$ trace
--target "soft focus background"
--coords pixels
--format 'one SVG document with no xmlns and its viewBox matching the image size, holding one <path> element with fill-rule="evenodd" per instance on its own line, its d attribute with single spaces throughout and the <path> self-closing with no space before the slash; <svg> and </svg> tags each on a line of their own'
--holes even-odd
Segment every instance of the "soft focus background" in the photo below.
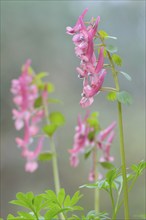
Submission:
<svg viewBox="0 0 146 220">
<path fill-rule="evenodd" d="M 27 58 L 31 58 L 33 67 L 36 72 L 45 71 L 51 73 L 47 79 L 51 81 L 55 84 L 56 92 L 51 96 L 63 100 L 63 105 L 52 104 L 51 110 L 56 110 L 60 109 L 66 116 L 66 125 L 57 132 L 56 139 L 57 150 L 59 154 L 59 167 L 61 183 L 68 193 L 73 194 L 78 188 L 81 185 L 88 182 L 88 175 L 91 163 L 88 160 L 85 164 L 82 159 L 78 168 L 74 169 L 69 166 L 69 156 L 67 150 L 72 147 L 73 142 L 74 128 L 76 124 L 78 113 L 85 114 L 85 110 L 79 106 L 80 94 L 82 90 L 82 80 L 77 79 L 76 68 L 79 64 L 79 60 L 75 57 L 73 44 L 70 36 L 66 35 L 66 26 L 73 26 L 79 16 L 86 7 L 90 8 L 84 20 L 89 20 L 92 16 L 96 17 L 100 14 L 101 18 L 99 29 L 105 29 L 109 35 L 117 36 L 118 40 L 109 42 L 118 46 L 119 50 L 118 54 L 123 58 L 123 63 L 122 70 L 130 74 L 132 78 L 132 82 L 127 81 L 122 75 L 120 79 L 121 88 L 131 93 L 133 97 L 133 104 L 130 106 L 123 106 L 123 114 L 126 152 L 127 166 L 142 160 L 145 156 L 145 96 L 144 92 L 145 86 L 144 82 L 145 60 L 145 10 L 145 1 L 1 1 L 1 210 L 1 216 L 5 218 L 9 212 L 16 214 L 16 208 L 7 202 L 15 198 L 15 194 L 19 191 L 25 192 L 32 191 L 35 193 L 40 193 L 49 188 L 53 189 L 53 184 L 52 167 L 51 163 L 44 164 L 40 164 L 39 169 L 34 174 L 24 173 L 24 165 L 25 161 L 20 157 L 20 152 L 15 143 L 15 137 L 19 136 L 19 132 L 15 131 L 11 115 L 11 110 L 13 106 L 10 91 L 11 80 L 19 76 L 22 64 L 26 61 Z M 103 93 L 95 97 L 95 101 L 90 110 L 100 112 L 100 120 L 103 128 L 117 118 L 116 104 L 108 102 L 105 98 L 105 94 Z M 131 219 L 136 218 L 135 215 L 145 212 L 144 174 L 138 181 L 130 196 Z M 84 198 L 81 202 L 87 212 L 93 208 L 93 191 L 88 189 L 80 189 L 84 194 Z M 110 212 L 111 206 L 110 201 L 106 194 L 102 191 L 101 200 L 101 211 L 107 210 Z M 118 139 L 117 137 L 112 147 L 112 153 L 115 157 L 115 164 L 120 167 L 120 160 Z M 113 84 L 108 75 L 104 84 L 106 86 Z M 123 214 L 119 213 L 119 219 L 122 219 Z"/>
</svg>

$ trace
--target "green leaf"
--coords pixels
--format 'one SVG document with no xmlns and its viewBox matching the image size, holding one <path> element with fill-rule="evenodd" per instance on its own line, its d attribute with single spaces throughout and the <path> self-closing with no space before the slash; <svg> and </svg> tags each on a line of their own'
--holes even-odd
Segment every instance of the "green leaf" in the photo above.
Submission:
<svg viewBox="0 0 146 220">
<path fill-rule="evenodd" d="M 112 183 L 118 175 L 117 169 L 115 168 L 107 172 L 106 177 L 106 179 L 110 186 L 111 184 L 112 186 Z"/>
<path fill-rule="evenodd" d="M 68 207 L 71 206 L 71 200 L 69 195 L 67 195 L 64 202 L 64 207 Z"/>
<path fill-rule="evenodd" d="M 13 220 L 18 219 L 16 218 L 11 214 L 10 214 L 7 216 L 7 220 Z M 19 218 L 20 220 L 20 217 Z"/>
<path fill-rule="evenodd" d="M 65 121 L 64 115 L 62 113 L 58 112 L 52 112 L 51 114 L 50 112 L 49 118 L 52 124 L 55 124 L 56 126 L 60 126 L 64 125 Z"/>
<path fill-rule="evenodd" d="M 142 160 L 142 161 L 139 162 L 138 165 L 134 164 L 131 166 L 131 168 L 137 175 L 141 175 L 144 169 L 146 169 L 146 162 Z"/>
<path fill-rule="evenodd" d="M 110 35 L 104 37 L 107 39 L 112 39 L 117 40 L 117 37 L 113 36 L 108 36 Z"/>
<path fill-rule="evenodd" d="M 120 56 L 116 54 L 113 54 L 112 57 L 112 59 L 116 65 L 121 66 L 122 66 L 122 60 Z"/>
<path fill-rule="evenodd" d="M 27 219 L 31 220 L 35 220 L 36 218 L 36 217 L 31 215 L 31 214 L 24 212 L 20 211 L 22 212 L 17 212 L 19 216 L 21 216 L 22 219 L 29 220 Z"/>
<path fill-rule="evenodd" d="M 87 188 L 94 189 L 98 187 L 98 184 L 96 183 L 92 184 L 85 184 L 79 187 L 80 188 Z"/>
<path fill-rule="evenodd" d="M 117 100 L 123 104 L 132 104 L 132 98 L 129 93 L 125 91 L 120 91 L 122 92 L 117 92 Z"/>
<path fill-rule="evenodd" d="M 83 195 L 79 193 L 81 192 L 78 191 L 77 192 L 76 191 L 71 199 L 71 206 L 74 206 L 80 199 L 80 197 L 81 199 Z"/>
<path fill-rule="evenodd" d="M 51 137 L 52 137 L 52 136 L 55 132 L 57 128 L 58 127 L 54 124 L 47 124 L 49 125 L 45 125 L 43 128 L 44 133 Z"/>
<path fill-rule="evenodd" d="M 131 76 L 127 73 L 122 71 L 118 71 L 128 80 L 131 81 L 132 80 Z"/>
<path fill-rule="evenodd" d="M 106 98 L 108 99 L 106 100 L 113 101 L 117 100 L 117 92 L 111 91 L 113 92 L 110 92 L 108 93 Z"/>
<path fill-rule="evenodd" d="M 38 157 L 38 160 L 43 161 L 48 161 L 52 159 L 53 155 L 53 153 L 49 152 L 42 152 L 44 153 L 40 153 Z"/>
<path fill-rule="evenodd" d="M 59 193 L 58 194 L 58 200 L 61 206 L 62 206 L 63 203 L 65 198 L 65 190 L 64 189 L 60 189 Z"/>
<path fill-rule="evenodd" d="M 111 53 L 114 53 L 118 51 L 116 50 L 118 50 L 116 46 L 110 45 L 106 45 L 106 50 Z"/>
<path fill-rule="evenodd" d="M 39 72 L 41 73 L 37 73 L 35 77 L 36 77 L 37 80 L 39 80 L 49 75 L 48 74 L 47 72 Z"/>
<path fill-rule="evenodd" d="M 37 108 L 41 107 L 43 105 L 43 101 L 41 96 L 40 96 L 35 100 L 34 105 L 34 107 Z"/>
<path fill-rule="evenodd" d="M 97 131 L 99 128 L 99 124 L 98 117 L 99 113 L 98 112 L 94 112 L 88 117 L 87 121 L 90 126 L 91 127 L 92 127 Z"/>
<path fill-rule="evenodd" d="M 84 157 L 85 159 L 89 158 L 89 157 L 91 154 L 93 149 L 89 149 L 86 153 L 85 151 Z M 91 140 L 90 137 L 89 138 L 88 136 L 89 140 Z"/>
<path fill-rule="evenodd" d="M 103 39 L 109 35 L 103 30 L 99 30 L 98 32 L 99 34 Z"/>
<path fill-rule="evenodd" d="M 113 169 L 114 167 L 114 165 L 112 163 L 108 162 L 100 162 L 100 164 L 103 168 L 108 169 Z"/>
<path fill-rule="evenodd" d="M 49 103 L 55 103 L 62 104 L 62 101 L 58 99 L 54 99 L 50 98 L 48 100 Z"/>
<path fill-rule="evenodd" d="M 53 84 L 49 82 L 48 84 L 47 82 L 47 89 L 49 93 L 50 93 L 54 92 L 55 88 Z"/>
</svg>

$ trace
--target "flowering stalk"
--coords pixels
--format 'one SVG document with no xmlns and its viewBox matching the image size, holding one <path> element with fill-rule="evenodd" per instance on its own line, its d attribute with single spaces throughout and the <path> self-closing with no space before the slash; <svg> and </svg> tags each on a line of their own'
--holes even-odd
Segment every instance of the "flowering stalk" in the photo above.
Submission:
<svg viewBox="0 0 146 220">
<path fill-rule="evenodd" d="M 93 164 L 94 168 L 93 166 L 94 174 L 94 178 L 95 182 L 98 181 L 98 173 L 97 164 L 98 160 L 97 155 L 97 147 L 95 146 L 93 150 Z M 99 207 L 100 209 L 99 204 L 99 189 L 97 188 L 95 188 L 95 204 L 94 202 L 95 206 L 95 210 L 98 214 L 99 212 Z"/>
<path fill-rule="evenodd" d="M 124 192 L 124 196 L 125 218 L 127 220 L 129 219 L 129 213 L 128 196 L 128 186 L 127 182 L 126 165 L 125 153 L 124 142 L 124 137 L 123 128 L 122 111 L 122 106 L 120 102 L 118 100 L 117 104 L 118 112 L 118 119 L 119 129 L 120 145 L 120 150 L 122 166 L 123 185 Z M 107 54 L 109 59 L 112 66 L 112 71 L 115 83 L 116 89 L 119 90 L 120 90 L 118 79 L 114 64 L 112 60 L 112 58 L 109 52 L 107 50 Z"/>
<path fill-rule="evenodd" d="M 53 166 L 54 181 L 55 189 L 56 193 L 58 194 L 60 190 L 59 172 L 58 169 L 56 154 L 56 150 L 54 142 L 52 136 L 50 139 L 50 145 L 53 156 L 52 160 Z M 47 104 L 47 93 L 48 92 L 44 91 L 43 98 L 43 102 L 45 115 L 47 124 L 49 124 L 49 114 Z"/>
</svg>

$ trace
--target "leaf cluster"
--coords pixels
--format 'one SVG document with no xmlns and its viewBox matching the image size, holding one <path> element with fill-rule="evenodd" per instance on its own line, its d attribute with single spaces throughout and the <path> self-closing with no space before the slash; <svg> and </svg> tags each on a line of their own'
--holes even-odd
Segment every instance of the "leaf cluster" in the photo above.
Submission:
<svg viewBox="0 0 146 220">
<path fill-rule="evenodd" d="M 35 196 L 32 192 L 29 192 L 25 194 L 20 192 L 16 194 L 16 196 L 17 200 L 13 200 L 9 203 L 22 207 L 23 207 L 28 210 L 26 211 L 19 211 L 17 212 L 18 216 L 16 216 L 16 217 L 11 214 L 8 215 L 7 220 L 18 220 L 22 219 L 37 220 L 51 220 L 57 218 L 58 218 L 58 214 L 62 213 L 66 220 L 66 218 L 68 213 L 71 212 L 78 210 L 80 211 L 84 209 L 82 207 L 77 205 L 78 201 L 80 200 L 82 196 L 78 190 L 71 198 L 68 194 L 67 196 L 64 189 L 61 189 L 57 196 L 52 190 L 48 190 L 44 192 L 46 193 L 40 194 Z"/>
</svg>

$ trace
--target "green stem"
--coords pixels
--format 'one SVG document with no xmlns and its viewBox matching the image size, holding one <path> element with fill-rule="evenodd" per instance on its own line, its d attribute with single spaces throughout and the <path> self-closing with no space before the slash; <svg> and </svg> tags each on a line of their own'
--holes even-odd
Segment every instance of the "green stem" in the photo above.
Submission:
<svg viewBox="0 0 146 220">
<path fill-rule="evenodd" d="M 94 177 L 95 182 L 97 182 L 98 178 L 97 163 L 97 148 L 95 145 L 93 152 L 93 163 Z M 94 202 L 95 206 L 95 210 L 98 214 L 99 212 L 99 189 L 97 188 L 95 188 L 95 204 Z"/>
<path fill-rule="evenodd" d="M 115 208 L 115 204 L 112 190 L 111 185 L 110 188 L 110 195 L 112 203 L 112 207 L 114 211 Z"/>
<path fill-rule="evenodd" d="M 118 118 L 119 128 L 120 144 L 120 152 L 121 156 L 122 170 L 123 182 L 124 198 L 124 208 L 125 216 L 125 220 L 129 220 L 129 213 L 128 196 L 128 188 L 126 170 L 126 162 L 125 157 L 124 140 L 123 128 L 122 111 L 122 106 L 120 102 L 118 101 L 117 105 L 118 109 Z M 116 89 L 119 90 L 120 90 L 117 74 L 112 58 L 109 52 L 107 50 L 107 54 L 111 64 L 112 68 L 113 77 L 115 82 Z"/>
<path fill-rule="evenodd" d="M 59 173 L 58 169 L 57 156 L 55 145 L 52 136 L 50 139 L 50 145 L 53 156 L 52 159 L 53 168 L 54 182 L 56 194 L 58 194 L 60 190 L 60 186 Z M 46 120 L 48 124 L 50 123 L 49 120 L 49 113 L 47 103 L 47 101 L 45 97 L 43 100 L 44 108 L 44 110 L 46 118 Z M 59 215 L 61 220 L 65 220 L 65 218 L 63 214 L 64 213 L 60 213 Z"/>
<path fill-rule="evenodd" d="M 53 166 L 54 181 L 56 194 L 58 194 L 60 190 L 60 186 L 59 175 L 58 166 L 57 159 L 57 155 L 55 146 L 52 136 L 50 139 L 50 143 L 51 151 L 53 154 L 52 160 Z"/>
</svg>

